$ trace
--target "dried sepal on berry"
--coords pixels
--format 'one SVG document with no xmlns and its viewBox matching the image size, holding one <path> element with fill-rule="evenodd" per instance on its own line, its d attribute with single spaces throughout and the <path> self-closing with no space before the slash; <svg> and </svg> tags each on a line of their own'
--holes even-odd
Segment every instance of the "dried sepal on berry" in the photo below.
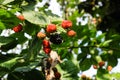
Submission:
<svg viewBox="0 0 120 80">
<path fill-rule="evenodd" d="M 46 36 L 46 34 L 42 32 L 38 32 L 37 35 L 38 38 L 41 39 L 45 38 Z"/>
<path fill-rule="evenodd" d="M 108 65 L 110 66 L 107 66 L 107 70 L 110 71 L 112 70 L 112 66 Z"/>
<path fill-rule="evenodd" d="M 93 65 L 94 70 L 95 69 L 98 69 L 98 65 Z"/>
<path fill-rule="evenodd" d="M 25 19 L 23 15 L 21 14 L 16 16 L 18 17 L 17 18 L 22 21 L 26 20 Z"/>
<path fill-rule="evenodd" d="M 100 67 L 104 66 L 106 64 L 104 63 L 106 62 L 102 61 L 98 63 Z"/>
<path fill-rule="evenodd" d="M 77 33 L 73 30 L 68 30 L 67 33 L 68 36 L 71 37 L 75 36 L 76 34 Z"/>
</svg>

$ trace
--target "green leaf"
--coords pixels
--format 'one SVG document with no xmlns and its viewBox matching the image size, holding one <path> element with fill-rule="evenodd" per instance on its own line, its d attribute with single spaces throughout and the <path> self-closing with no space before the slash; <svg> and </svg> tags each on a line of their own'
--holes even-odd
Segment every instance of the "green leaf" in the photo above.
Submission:
<svg viewBox="0 0 120 80">
<path fill-rule="evenodd" d="M 29 23 L 31 22 L 25 21 L 26 25 L 25 24 L 24 29 L 25 33 L 26 33 L 32 36 L 32 35 L 36 35 L 36 33 L 40 31 L 41 28 L 38 26 L 34 24 Z"/>
<path fill-rule="evenodd" d="M 111 40 L 107 40 L 99 44 L 100 47 L 104 47 L 103 46 L 105 47 L 110 45 L 108 44 L 113 41 Z"/>
<path fill-rule="evenodd" d="M 82 42 L 80 45 L 83 45 L 89 42 L 91 40 L 87 37 L 89 36 L 84 36 L 81 38 Z"/>
<path fill-rule="evenodd" d="M 119 34 L 115 34 L 111 36 L 112 39 L 116 41 L 119 40 L 120 40 L 120 35 Z"/>
<path fill-rule="evenodd" d="M 90 52 L 88 47 L 81 47 L 81 49 L 82 53 L 89 54 Z"/>
<path fill-rule="evenodd" d="M 18 43 L 21 44 L 23 43 L 27 40 L 29 40 L 24 36 L 24 32 L 22 30 L 22 32 L 11 34 L 10 37 L 17 38 Z"/>
<path fill-rule="evenodd" d="M 97 71 L 97 77 L 96 75 L 97 79 L 98 80 L 103 80 L 101 79 L 107 80 L 111 80 L 112 79 L 110 75 L 109 75 L 107 70 L 105 69 L 99 68 Z"/>
<path fill-rule="evenodd" d="M 60 23 L 63 19 L 57 15 L 52 13 L 51 11 L 46 11 L 45 13 L 48 17 L 52 23 Z"/>
<path fill-rule="evenodd" d="M 16 45 L 18 44 L 18 41 L 14 38 L 12 37 L 8 37 L 0 36 L 0 46 L 1 50 L 5 51 L 13 48 L 17 46 Z"/>
<path fill-rule="evenodd" d="M 0 21 L 0 28 L 1 30 L 5 29 L 5 25 Z"/>
<path fill-rule="evenodd" d="M 37 56 L 38 53 L 39 55 L 39 52 L 42 46 L 42 40 L 37 38 L 37 36 L 35 35 L 32 40 L 29 41 L 29 50 L 26 57 L 26 60 L 35 60 Z"/>
<path fill-rule="evenodd" d="M 25 10 L 27 11 L 23 11 L 23 16 L 24 14 L 25 19 L 34 24 L 40 25 L 44 26 L 50 23 L 50 21 L 46 15 L 42 13 L 33 11 L 31 10 Z"/>
<path fill-rule="evenodd" d="M 85 53 L 79 53 L 77 57 L 77 60 L 81 60 L 81 59 L 86 57 L 88 55 Z"/>
<path fill-rule="evenodd" d="M 0 48 L 3 44 L 4 45 L 8 44 L 14 41 L 15 39 L 11 37 L 8 37 L 0 36 Z"/>
<path fill-rule="evenodd" d="M 79 48 L 73 48 L 74 53 L 77 54 L 79 53 Z M 78 44 L 78 40 L 76 40 L 75 42 L 74 40 L 74 44 L 73 42 L 74 47 L 78 47 L 79 45 Z"/>
<path fill-rule="evenodd" d="M 4 75 L 8 73 L 8 70 L 5 68 L 0 67 L 0 78 L 4 76 Z"/>
<path fill-rule="evenodd" d="M 117 65 L 118 63 L 117 57 L 116 57 L 113 55 L 109 55 L 108 60 L 108 65 L 114 66 L 113 67 Z"/>
<path fill-rule="evenodd" d="M 37 79 L 41 80 L 45 80 L 45 75 L 44 77 L 43 72 L 36 69 L 33 69 L 33 70 L 26 72 L 12 72 L 8 74 L 7 80 L 39 80 Z"/>
<path fill-rule="evenodd" d="M 86 58 L 86 59 L 81 60 L 79 64 L 81 70 L 83 71 L 88 70 L 91 66 L 92 64 L 91 59 Z"/>
<path fill-rule="evenodd" d="M 17 25 L 21 22 L 14 14 L 9 11 L 4 9 L 0 9 L 0 29 L 4 30 L 2 29 L 8 29 L 12 28 Z M 13 22 L 13 20 L 14 20 L 14 21 Z"/>
<path fill-rule="evenodd" d="M 9 60 L 2 63 L 0 63 L 0 66 L 6 68 L 10 69 L 16 64 L 18 59 L 19 59 L 19 57 L 15 57 L 15 58 Z"/>
<path fill-rule="evenodd" d="M 23 67 L 19 67 L 14 70 L 14 71 L 21 72 L 27 72 L 31 70 L 31 68 L 27 66 L 21 66 Z"/>
<path fill-rule="evenodd" d="M 115 57 L 120 58 L 119 50 L 114 50 L 113 52 L 114 56 L 117 56 Z"/>
<path fill-rule="evenodd" d="M 90 26 L 95 28 L 95 29 L 91 29 L 90 31 L 90 35 L 92 39 L 93 38 L 96 36 L 96 32 L 96 28 L 93 26 Z"/>
<path fill-rule="evenodd" d="M 104 60 L 104 61 L 108 60 L 109 56 L 109 54 L 105 52 L 103 52 L 100 56 L 102 59 L 99 61 Z"/>
<path fill-rule="evenodd" d="M 28 72 L 35 68 L 36 68 L 39 63 L 40 62 L 30 62 L 30 64 L 24 66 L 18 67 L 14 69 L 15 73 L 16 71 L 19 72 Z"/>
<path fill-rule="evenodd" d="M 8 80 L 22 80 L 20 79 L 25 80 L 23 76 L 24 74 L 21 72 L 12 72 L 8 74 L 7 79 Z"/>
<path fill-rule="evenodd" d="M 120 73 L 113 73 L 111 74 L 112 78 L 116 78 L 114 79 L 119 80 L 120 76 Z"/>
<path fill-rule="evenodd" d="M 0 3 L 2 3 L 4 5 L 14 1 L 15 0 L 1 0 Z"/>
<path fill-rule="evenodd" d="M 69 49 L 60 49 L 59 48 L 58 53 L 61 57 L 61 59 L 66 59 L 64 58 L 71 60 L 73 58 L 73 54 L 72 53 L 67 50 Z"/>
<path fill-rule="evenodd" d="M 77 40 L 75 41 L 74 41 L 73 45 L 76 47 L 80 46 L 78 44 L 78 40 Z"/>
<path fill-rule="evenodd" d="M 57 26 L 57 31 L 61 33 L 66 33 L 67 31 L 60 26 Z"/>
<path fill-rule="evenodd" d="M 78 48 L 74 48 L 73 51 L 75 54 L 78 54 L 79 50 Z"/>
<path fill-rule="evenodd" d="M 72 79 L 78 80 L 79 78 L 77 75 L 79 71 L 79 68 L 78 68 L 78 63 L 74 62 L 74 60 L 73 61 L 72 60 L 68 60 L 63 62 L 62 64 L 59 65 L 57 67 L 61 74 L 64 74 L 62 75 L 62 78 L 61 78 L 62 80 L 67 80 L 70 79 L 71 80 Z M 70 78 L 71 78 L 71 79 Z"/>
<path fill-rule="evenodd" d="M 98 42 L 102 42 L 102 39 L 104 39 L 106 34 L 104 33 L 96 37 L 96 39 Z"/>
</svg>

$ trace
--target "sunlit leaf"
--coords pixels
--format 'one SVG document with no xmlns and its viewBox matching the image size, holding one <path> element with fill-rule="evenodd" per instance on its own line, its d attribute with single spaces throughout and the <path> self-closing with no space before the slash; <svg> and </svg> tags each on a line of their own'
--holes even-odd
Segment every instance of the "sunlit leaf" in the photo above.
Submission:
<svg viewBox="0 0 120 80">
<path fill-rule="evenodd" d="M 0 24 L 0 29 L 4 30 L 2 29 L 9 29 L 7 28 L 11 29 L 15 26 L 19 24 L 21 22 L 14 14 L 9 11 L 4 9 L 0 9 L 0 22 L 1 26 Z M 13 20 L 14 20 L 14 21 L 13 22 Z"/>
<path fill-rule="evenodd" d="M 15 0 L 1 0 L 0 2 L 4 5 L 14 1 Z"/>
<path fill-rule="evenodd" d="M 102 47 L 103 45 L 104 47 L 109 45 L 110 42 L 112 42 L 112 40 L 107 40 L 103 42 L 98 45 Z"/>
<path fill-rule="evenodd" d="M 66 30 L 61 27 L 62 26 L 57 26 L 57 31 L 59 31 L 61 33 L 66 33 Z"/>
<path fill-rule="evenodd" d="M 63 19 L 59 16 L 55 14 L 54 14 L 50 11 L 46 11 L 45 13 L 48 17 L 52 23 L 60 23 Z"/>
<path fill-rule="evenodd" d="M 46 15 L 42 13 L 33 11 L 31 10 L 26 10 L 28 11 L 23 11 L 23 16 L 24 14 L 25 19 L 34 24 L 40 25 L 44 25 L 42 26 L 49 24 L 50 22 L 50 21 Z"/>
<path fill-rule="evenodd" d="M 2 63 L 0 63 L 0 66 L 6 68 L 10 69 L 11 68 L 16 64 L 18 59 L 19 59 L 19 57 L 15 57 L 15 58 L 9 60 Z"/>
</svg>

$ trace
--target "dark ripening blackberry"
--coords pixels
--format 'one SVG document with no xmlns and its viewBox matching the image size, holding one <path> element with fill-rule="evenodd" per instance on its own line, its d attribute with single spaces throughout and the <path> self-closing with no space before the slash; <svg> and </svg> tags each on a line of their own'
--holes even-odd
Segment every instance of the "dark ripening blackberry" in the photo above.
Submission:
<svg viewBox="0 0 120 80">
<path fill-rule="evenodd" d="M 54 34 L 50 36 L 50 41 L 54 44 L 61 44 L 63 40 L 61 36 L 59 35 L 61 34 Z"/>
</svg>

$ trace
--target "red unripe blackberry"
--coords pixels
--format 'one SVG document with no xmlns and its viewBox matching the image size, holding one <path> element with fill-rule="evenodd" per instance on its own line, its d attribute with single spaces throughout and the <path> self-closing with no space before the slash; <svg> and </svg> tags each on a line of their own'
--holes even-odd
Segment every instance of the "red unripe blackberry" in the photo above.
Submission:
<svg viewBox="0 0 120 80">
<path fill-rule="evenodd" d="M 57 29 L 55 24 L 49 24 L 46 29 L 46 30 L 48 33 L 52 33 L 56 31 L 56 29 Z"/>
<path fill-rule="evenodd" d="M 47 46 L 47 48 L 50 47 L 50 43 L 49 40 L 45 40 L 47 39 L 43 40 L 42 44 L 44 45 L 42 46 L 46 48 Z"/>
<path fill-rule="evenodd" d="M 44 47 L 43 50 L 46 54 L 49 54 L 51 52 L 51 48 L 49 47 Z"/>
<path fill-rule="evenodd" d="M 13 28 L 14 31 L 17 32 L 23 31 L 22 30 L 22 25 L 20 24 L 14 27 Z"/>
<path fill-rule="evenodd" d="M 61 75 L 59 72 L 56 72 L 54 73 L 55 79 L 60 79 Z"/>
<path fill-rule="evenodd" d="M 72 26 L 72 22 L 68 20 L 64 20 L 64 22 L 63 20 L 61 26 L 65 29 L 73 27 Z"/>
</svg>

